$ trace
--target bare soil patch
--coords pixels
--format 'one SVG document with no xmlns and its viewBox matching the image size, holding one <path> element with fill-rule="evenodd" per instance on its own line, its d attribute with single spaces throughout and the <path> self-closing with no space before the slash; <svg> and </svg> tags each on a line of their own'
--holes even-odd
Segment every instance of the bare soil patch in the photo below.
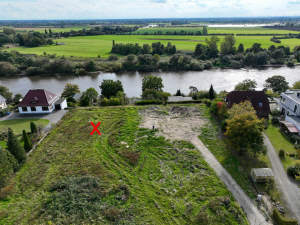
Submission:
<svg viewBox="0 0 300 225">
<path fill-rule="evenodd" d="M 153 106 L 140 111 L 142 118 L 141 127 L 151 129 L 154 127 L 159 130 L 157 134 L 163 136 L 171 140 L 184 140 L 189 141 L 200 133 L 200 128 L 207 123 L 207 120 L 202 117 L 200 111 L 197 107 L 175 106 Z"/>
</svg>

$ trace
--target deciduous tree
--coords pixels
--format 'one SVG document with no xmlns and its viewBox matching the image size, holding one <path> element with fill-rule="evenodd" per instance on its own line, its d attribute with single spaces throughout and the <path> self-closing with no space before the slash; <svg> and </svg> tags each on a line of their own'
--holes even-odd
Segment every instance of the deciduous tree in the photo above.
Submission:
<svg viewBox="0 0 300 225">
<path fill-rule="evenodd" d="M 281 93 L 286 91 L 289 88 L 288 83 L 284 77 L 282 76 L 276 75 L 269 78 L 265 81 L 265 85 L 264 86 L 273 90 L 273 92 Z"/>
</svg>

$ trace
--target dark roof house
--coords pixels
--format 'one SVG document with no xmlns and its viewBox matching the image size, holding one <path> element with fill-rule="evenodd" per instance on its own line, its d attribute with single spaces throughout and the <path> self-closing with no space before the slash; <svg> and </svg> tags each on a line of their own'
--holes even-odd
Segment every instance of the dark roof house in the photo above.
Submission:
<svg viewBox="0 0 300 225">
<path fill-rule="evenodd" d="M 37 106 L 49 106 L 56 102 L 57 101 L 59 97 L 56 95 L 46 90 L 42 89 L 36 89 L 32 90 L 29 90 L 28 92 L 18 106 L 20 107 L 24 107 L 28 106 L 32 107 Z"/>
<path fill-rule="evenodd" d="M 268 118 L 268 117 L 270 113 L 270 107 L 268 99 L 264 91 L 231 91 L 227 96 L 225 100 L 225 103 L 226 101 L 228 107 L 231 108 L 234 104 L 238 104 L 245 101 L 250 101 L 253 107 L 256 111 L 259 118 Z"/>
</svg>

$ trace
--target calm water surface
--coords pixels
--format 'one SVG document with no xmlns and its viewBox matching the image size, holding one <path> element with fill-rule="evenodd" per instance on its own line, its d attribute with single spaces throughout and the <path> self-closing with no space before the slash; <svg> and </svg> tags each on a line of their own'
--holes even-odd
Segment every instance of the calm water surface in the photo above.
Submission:
<svg viewBox="0 0 300 225">
<path fill-rule="evenodd" d="M 259 89 L 263 88 L 264 81 L 269 77 L 276 75 L 283 75 L 291 85 L 296 81 L 300 80 L 300 67 L 290 68 L 282 67 L 280 68 L 270 68 L 263 70 L 258 70 L 254 69 L 248 70 L 243 69 L 237 70 L 228 69 L 224 70 L 219 69 L 199 72 L 181 72 L 183 73 L 170 72 L 150 73 L 162 77 L 164 85 L 164 90 L 173 94 L 179 89 L 185 93 L 189 93 L 189 86 L 195 86 L 200 90 L 207 90 L 212 83 L 216 91 L 228 90 L 227 91 L 232 90 L 237 83 L 245 79 L 253 79 L 257 81 Z M 128 97 L 137 97 L 141 95 L 142 78 L 150 74 L 133 73 L 131 74 L 100 73 L 99 75 L 91 76 L 82 76 L 78 77 L 74 76 L 46 76 L 24 77 L 0 78 L 0 85 L 3 85 L 9 88 L 14 94 L 18 93 L 25 94 L 30 89 L 34 89 L 41 88 L 46 89 L 60 95 L 61 94 L 66 83 L 73 83 L 78 85 L 82 91 L 83 91 L 90 87 L 94 87 L 100 93 L 99 84 L 105 79 L 120 80 L 123 84 L 126 93 Z"/>
</svg>

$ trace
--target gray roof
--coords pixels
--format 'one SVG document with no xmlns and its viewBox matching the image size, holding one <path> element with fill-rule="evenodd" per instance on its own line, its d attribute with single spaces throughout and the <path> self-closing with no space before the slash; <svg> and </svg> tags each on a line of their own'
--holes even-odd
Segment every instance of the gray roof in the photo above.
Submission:
<svg viewBox="0 0 300 225">
<path fill-rule="evenodd" d="M 300 104 L 300 97 L 297 96 L 300 95 L 300 91 L 299 89 L 295 89 L 293 90 L 288 90 L 285 92 L 283 94 L 289 97 L 299 104 Z"/>
<path fill-rule="evenodd" d="M 251 174 L 252 173 L 257 177 L 272 177 L 274 176 L 272 170 L 269 168 L 255 168 L 251 170 Z"/>
<path fill-rule="evenodd" d="M 168 98 L 168 102 L 180 102 L 189 101 L 193 101 L 192 97 L 188 97 L 176 96 L 169 96 Z"/>
<path fill-rule="evenodd" d="M 0 101 L 1 103 L 6 102 L 6 100 L 1 94 L 0 96 Z"/>
</svg>

